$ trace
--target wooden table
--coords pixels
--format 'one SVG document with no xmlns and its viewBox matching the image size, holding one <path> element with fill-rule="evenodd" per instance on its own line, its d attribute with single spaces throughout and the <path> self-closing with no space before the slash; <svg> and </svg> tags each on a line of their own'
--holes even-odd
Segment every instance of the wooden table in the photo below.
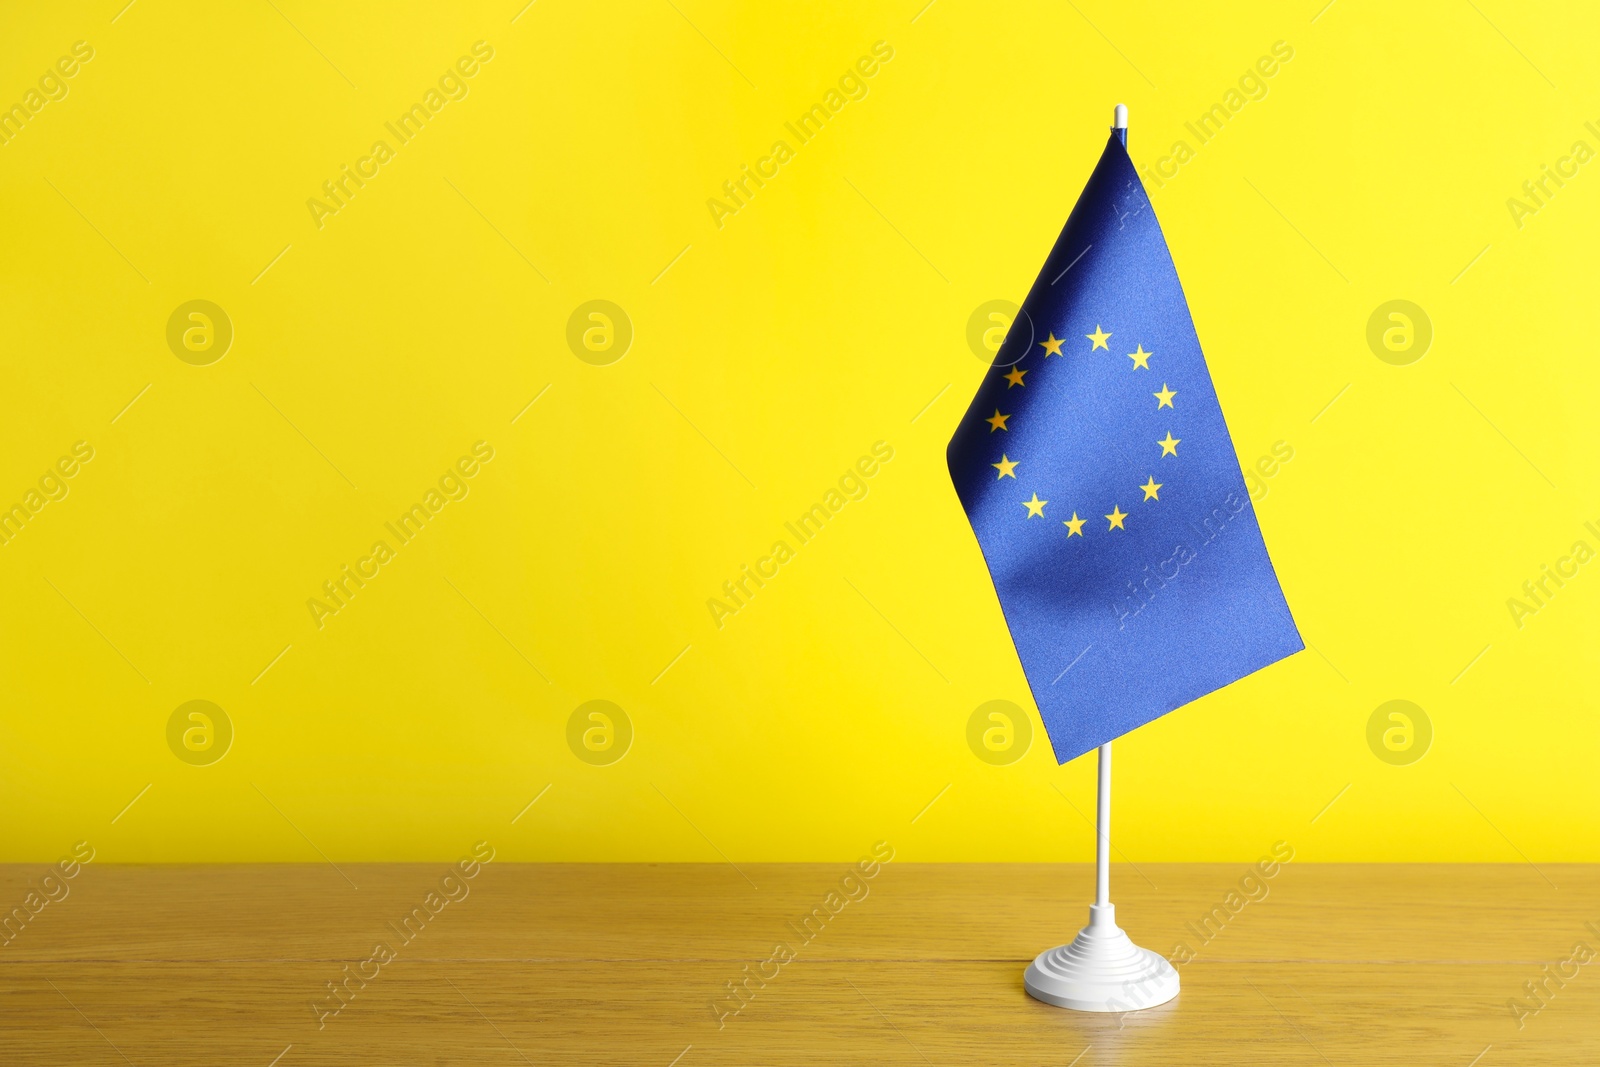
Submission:
<svg viewBox="0 0 1600 1067">
<path fill-rule="evenodd" d="M 1600 1063 L 1600 967 L 1570 962 L 1579 941 L 1600 951 L 1600 867 L 1283 865 L 1271 879 L 1247 880 L 1251 864 L 1117 866 L 1112 877 L 1121 922 L 1139 943 L 1167 954 L 1186 943 L 1180 998 L 1163 1007 L 1123 1016 L 1083 1015 L 1041 1005 L 1023 993 L 1022 968 L 1036 952 L 1069 938 L 1084 921 L 1093 878 L 1090 866 L 889 864 L 840 886 L 854 865 L 484 865 L 470 880 L 439 865 L 84 867 L 33 915 L 23 904 L 45 868 L 0 866 L 0 908 L 24 907 L 0 953 L 0 1063 L 109 1065 L 596 1064 L 695 1067 L 710 1064 L 1143 1064 L 1472 1065 Z M 751 976 L 744 999 L 729 1000 L 729 985 Z M 1545 984 L 1540 1002 L 1527 998 L 1528 981 Z M 812 915 L 810 941 L 795 929 Z"/>
</svg>

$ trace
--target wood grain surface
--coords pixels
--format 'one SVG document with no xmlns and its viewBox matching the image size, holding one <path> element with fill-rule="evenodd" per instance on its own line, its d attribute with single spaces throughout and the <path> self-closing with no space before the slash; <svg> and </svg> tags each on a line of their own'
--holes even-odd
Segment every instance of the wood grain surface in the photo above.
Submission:
<svg viewBox="0 0 1600 1067">
<path fill-rule="evenodd" d="M 1035 953 L 1070 938 L 1086 917 L 1093 869 L 1078 865 L 883 865 L 870 880 L 850 865 L 484 865 L 471 879 L 440 865 L 84 866 L 71 880 L 42 881 L 50 867 L 0 866 L 0 905 L 11 917 L 0 952 L 0 1063 L 144 1065 L 477 1064 L 996 1064 L 1239 1064 L 1409 1065 L 1588 1064 L 1600 1063 L 1600 967 L 1580 962 L 1579 944 L 1600 950 L 1600 867 L 1282 864 L 1269 879 L 1249 864 L 1116 866 L 1112 877 L 1120 922 L 1140 944 L 1183 959 L 1180 998 L 1151 1011 L 1094 1017 L 1044 1006 L 1022 992 L 1022 968 Z"/>
</svg>

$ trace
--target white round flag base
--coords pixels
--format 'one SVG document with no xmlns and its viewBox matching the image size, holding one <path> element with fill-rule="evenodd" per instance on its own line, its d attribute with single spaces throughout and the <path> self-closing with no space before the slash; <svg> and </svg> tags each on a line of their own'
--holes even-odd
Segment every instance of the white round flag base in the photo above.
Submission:
<svg viewBox="0 0 1600 1067">
<path fill-rule="evenodd" d="M 1134 945 L 1125 932 L 1115 924 L 1113 904 L 1091 905 L 1090 922 L 1069 945 L 1060 946 L 1040 954 L 1027 969 L 1024 976 L 1025 989 L 1034 998 L 1053 1005 L 1081 1011 L 1102 1012 L 1125 1012 L 1152 1007 L 1172 1000 L 1179 993 L 1179 976 L 1169 962 L 1157 953 Z"/>
</svg>

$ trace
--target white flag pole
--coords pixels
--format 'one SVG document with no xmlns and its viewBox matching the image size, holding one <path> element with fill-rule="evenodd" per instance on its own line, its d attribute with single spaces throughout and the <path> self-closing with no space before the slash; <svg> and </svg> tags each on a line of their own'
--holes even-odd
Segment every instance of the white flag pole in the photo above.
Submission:
<svg viewBox="0 0 1600 1067">
<path fill-rule="evenodd" d="M 1106 743 L 1098 748 L 1097 842 L 1097 881 L 1096 906 L 1106 906 L 1110 904 L 1109 889 L 1109 856 L 1111 787 L 1111 742 Z M 1126 111 L 1119 104 L 1119 110 Z"/>
<path fill-rule="evenodd" d="M 1115 922 L 1115 907 L 1110 903 L 1109 884 L 1111 785 L 1111 746 L 1110 742 L 1098 748 L 1098 795 L 1097 812 L 1096 899 L 1090 910 L 1090 922 L 1071 943 L 1041 953 L 1024 972 L 1025 990 L 1036 999 L 1057 1006 L 1092 1012 L 1124 1012 L 1153 1007 L 1173 999 L 1179 991 L 1179 976 L 1170 963 L 1156 952 L 1136 946 Z"/>
<path fill-rule="evenodd" d="M 1117 924 L 1109 893 L 1111 782 L 1111 743 L 1098 748 L 1096 898 L 1090 909 L 1090 924 L 1081 930 L 1072 943 L 1043 952 L 1028 967 L 1023 978 L 1028 994 L 1045 1003 L 1082 1011 L 1123 1012 L 1152 1007 L 1172 1000 L 1180 990 L 1177 970 L 1156 952 L 1138 947 Z M 1126 140 L 1127 107 L 1118 103 L 1114 113 L 1114 128 Z"/>
</svg>

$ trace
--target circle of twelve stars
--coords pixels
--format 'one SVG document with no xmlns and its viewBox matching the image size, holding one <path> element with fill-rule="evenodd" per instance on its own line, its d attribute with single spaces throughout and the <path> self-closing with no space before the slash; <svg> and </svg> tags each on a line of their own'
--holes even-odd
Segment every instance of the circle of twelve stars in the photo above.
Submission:
<svg viewBox="0 0 1600 1067">
<path fill-rule="evenodd" d="M 1092 343 L 1091 353 L 1096 350 L 1110 351 L 1107 341 L 1113 336 L 1097 324 L 1095 333 L 1083 336 Z M 1122 512 L 1118 503 L 1114 503 L 1112 512 L 1103 517 L 1109 522 L 1107 532 L 1126 529 L 1124 524 L 1129 513 Z M 1017 461 L 1012 461 L 1003 453 L 999 463 L 991 464 L 998 472 L 997 479 L 1016 478 Z M 1031 499 L 1020 504 L 1028 510 L 1026 518 L 1043 517 L 1048 500 L 1040 500 L 1034 491 Z M 1136 351 L 1128 354 L 1133 370 L 1150 368 L 1148 362 L 1154 353 L 1146 352 L 1140 343 Z M 1144 485 L 1135 487 L 1144 492 L 1143 502 L 1159 501 L 1159 491 L 1162 487 L 1151 474 Z M 1158 408 L 1173 408 L 1173 398 L 1177 395 L 1164 381 L 1161 390 L 1152 394 L 1158 401 Z M 1161 447 L 1161 457 L 1176 456 L 1180 439 L 1173 438 L 1169 430 L 1164 440 L 1154 442 Z M 1002 414 L 997 407 L 993 416 L 985 421 L 991 425 L 991 433 L 1010 430 L 1006 424 L 1012 415 Z M 1074 511 L 1070 520 L 1062 521 L 1068 529 L 1068 537 L 1083 536 L 1085 521 Z M 1056 339 L 1052 331 L 1046 341 L 1038 343 L 1046 350 L 1044 358 L 1054 355 L 1062 356 L 1061 346 L 1065 339 Z M 1005 376 L 1009 389 L 1025 385 L 1024 378 L 1028 372 L 1013 366 L 1009 374 Z"/>
</svg>

